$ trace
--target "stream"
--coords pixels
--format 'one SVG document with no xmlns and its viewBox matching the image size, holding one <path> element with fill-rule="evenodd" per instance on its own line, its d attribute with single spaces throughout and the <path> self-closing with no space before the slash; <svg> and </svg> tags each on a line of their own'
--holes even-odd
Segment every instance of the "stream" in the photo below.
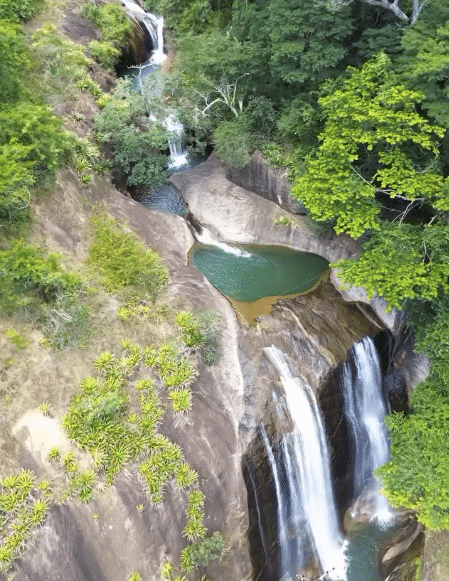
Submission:
<svg viewBox="0 0 449 581">
<path fill-rule="evenodd" d="M 366 342 L 356 347 L 352 356 L 357 370 L 353 371 L 349 366 L 345 367 L 342 390 L 345 394 L 345 408 L 352 431 L 357 492 L 362 496 L 367 484 L 374 489 L 376 500 L 369 522 L 354 529 L 345 538 L 341 525 L 341 517 L 337 512 L 330 470 L 329 453 L 321 414 L 312 389 L 301 380 L 288 365 L 283 352 L 272 346 L 264 350 L 267 359 L 277 371 L 286 395 L 287 414 L 293 419 L 294 430 L 283 437 L 281 445 L 282 453 L 275 456 L 263 425 L 261 429 L 277 498 L 278 513 L 273 518 L 278 531 L 277 554 L 272 560 L 280 563 L 274 575 L 269 562 L 273 546 L 266 546 L 262 520 L 258 526 L 267 565 L 265 574 L 259 581 L 295 581 L 300 579 L 299 571 L 306 571 L 303 561 L 300 538 L 307 537 L 307 545 L 312 547 L 322 574 L 319 578 L 343 581 L 382 581 L 376 557 L 378 546 L 395 532 L 394 518 L 385 500 L 380 496 L 373 472 L 374 468 L 388 459 L 388 442 L 382 419 L 387 411 L 381 400 L 378 366 L 372 345 Z M 279 246 L 236 245 L 216 239 L 208 229 L 201 227 L 195 234 L 197 241 L 191 252 L 191 261 L 215 287 L 228 297 L 249 303 L 268 297 L 275 297 L 304 292 L 314 285 L 321 273 L 328 269 L 328 261 L 320 256 Z M 166 185 L 138 199 L 142 204 L 182 216 L 187 212 L 181 195 L 172 185 Z M 163 59 L 162 20 L 149 14 L 146 19 L 153 46 L 153 52 L 149 62 L 156 68 Z M 172 169 L 186 168 L 188 163 L 182 144 L 182 126 L 177 124 L 175 129 L 180 139 L 170 147 Z M 130 0 L 124 0 L 127 11 L 143 12 Z M 375 516 L 382 511 L 390 517 L 383 520 Z M 251 486 L 256 490 L 255 476 L 250 474 Z M 368 409 L 373 402 L 378 402 L 373 412 Z M 256 498 L 257 512 L 260 517 L 261 511 Z M 358 398 L 367 405 L 358 406 Z"/>
</svg>

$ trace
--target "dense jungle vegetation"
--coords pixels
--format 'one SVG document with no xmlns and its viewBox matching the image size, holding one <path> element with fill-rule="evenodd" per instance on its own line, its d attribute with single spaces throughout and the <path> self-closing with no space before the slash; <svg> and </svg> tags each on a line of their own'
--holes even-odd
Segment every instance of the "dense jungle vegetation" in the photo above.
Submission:
<svg viewBox="0 0 449 581">
<path fill-rule="evenodd" d="M 184 124 L 193 144 L 212 142 L 222 161 L 236 168 L 243 167 L 256 147 L 274 164 L 287 168 L 294 195 L 304 204 L 317 231 L 344 232 L 364 243 L 359 259 L 337 263 L 343 282 L 358 285 L 386 300 L 389 306 L 404 309 L 417 338 L 416 348 L 432 360 L 431 376 L 416 388 L 410 414 L 394 414 L 387 420 L 392 439 L 391 460 L 380 470 L 386 494 L 393 505 L 416 509 L 420 522 L 433 529 L 449 528 L 449 282 L 449 4 L 442 0 L 152 0 L 143 1 L 146 9 L 165 16 L 169 51 L 174 54 L 171 72 L 160 78 L 160 86 Z M 91 182 L 91 171 L 105 171 L 108 165 L 125 175 L 128 187 L 151 186 L 164 179 L 169 135 L 159 120 L 150 123 L 148 113 L 162 105 L 147 87 L 131 96 L 126 83 L 119 83 L 113 94 L 105 96 L 88 74 L 92 56 L 111 71 L 129 35 L 125 21 L 110 16 L 117 6 L 102 13 L 96 2 L 83 13 L 102 30 L 104 40 L 89 47 L 90 55 L 46 26 L 26 40 L 20 23 L 33 17 L 42 0 L 0 0 L 0 214 L 2 233 L 0 269 L 14 307 L 31 299 L 50 303 L 62 291 L 73 296 L 82 282 L 59 270 L 56 257 L 46 257 L 22 242 L 8 242 L 29 221 L 31 191 L 51 189 L 57 167 L 65 163 L 73 164 L 83 184 Z M 91 91 L 102 110 L 95 123 L 97 143 L 68 135 L 51 109 L 54 95 L 75 90 Z M 109 160 L 101 159 L 99 143 L 108 147 Z"/>
</svg>

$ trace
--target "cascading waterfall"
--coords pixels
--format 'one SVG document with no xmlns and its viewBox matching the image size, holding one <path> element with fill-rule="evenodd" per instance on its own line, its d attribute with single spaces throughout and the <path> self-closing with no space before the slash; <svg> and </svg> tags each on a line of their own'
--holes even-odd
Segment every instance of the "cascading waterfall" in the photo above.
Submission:
<svg viewBox="0 0 449 581">
<path fill-rule="evenodd" d="M 188 163 L 187 154 L 184 145 L 182 137 L 184 129 L 183 125 L 172 116 L 174 115 L 169 115 L 166 119 L 164 123 L 167 129 L 172 132 L 174 140 L 169 143 L 170 155 L 170 160 L 169 169 L 173 169 L 181 167 Z"/>
<path fill-rule="evenodd" d="M 354 444 L 352 448 L 354 452 L 354 482 L 355 494 L 361 497 L 362 503 L 372 498 L 372 517 L 381 522 L 390 522 L 393 518 L 393 514 L 385 497 L 379 493 L 379 484 L 374 475 L 374 469 L 388 461 L 389 455 L 389 447 L 388 434 L 383 420 L 387 410 L 382 391 L 382 376 L 377 351 L 371 338 L 367 337 L 353 346 L 351 359 L 343 365 L 341 380 L 344 403 L 344 412 Z"/>
<path fill-rule="evenodd" d="M 152 46 L 152 50 L 150 62 L 154 64 L 161 64 L 166 58 L 163 49 L 163 32 L 164 22 L 163 17 L 159 17 L 147 12 L 132 0 L 121 0 L 121 3 L 128 15 L 132 18 L 136 20 L 144 26 L 151 40 Z"/>
<path fill-rule="evenodd" d="M 166 58 L 164 51 L 164 42 L 163 35 L 164 19 L 147 12 L 132 0 L 120 0 L 127 14 L 144 26 L 151 40 L 152 50 L 149 60 L 139 68 L 139 79 L 157 70 L 161 64 Z M 169 114 L 166 118 L 164 122 L 165 127 L 171 132 L 172 137 L 169 143 L 170 156 L 169 169 L 175 169 L 184 166 L 188 163 L 187 155 L 182 137 L 184 129 L 183 125 L 176 119 L 173 114 Z M 150 120 L 157 121 L 155 115 L 150 115 Z"/>
<path fill-rule="evenodd" d="M 337 513 L 331 482 L 329 454 L 323 424 L 315 396 L 311 388 L 298 377 L 293 376 L 285 356 L 278 348 L 272 346 L 264 349 L 265 354 L 278 371 L 285 393 L 286 405 L 294 427 L 291 433 L 284 437 L 283 448 L 285 456 L 285 464 L 290 496 L 295 486 L 299 485 L 300 491 L 295 495 L 301 505 L 298 514 L 304 513 L 315 551 L 321 566 L 329 578 L 339 580 L 346 579 L 345 540 L 339 529 Z M 282 572 L 281 577 L 288 578 L 289 572 Z"/>
</svg>

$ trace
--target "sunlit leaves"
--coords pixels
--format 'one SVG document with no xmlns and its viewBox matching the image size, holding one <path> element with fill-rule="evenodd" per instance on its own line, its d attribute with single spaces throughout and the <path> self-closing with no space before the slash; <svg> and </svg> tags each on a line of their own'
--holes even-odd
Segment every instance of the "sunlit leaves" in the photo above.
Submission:
<svg viewBox="0 0 449 581">
<path fill-rule="evenodd" d="M 391 196 L 401 195 L 411 199 L 426 197 L 431 201 L 440 199 L 443 185 L 442 177 L 435 168 L 434 162 L 438 154 L 438 141 L 444 134 L 443 128 L 432 125 L 416 111 L 416 105 L 424 98 L 422 93 L 407 89 L 397 80 L 387 56 L 381 53 L 376 58 L 366 62 L 360 70 L 348 68 L 349 76 L 342 87 L 318 100 L 327 119 L 320 138 L 321 144 L 316 154 L 308 162 L 307 172 L 296 181 L 292 193 L 305 204 L 313 218 L 320 221 L 336 218 L 335 232 L 346 232 L 355 238 L 368 229 L 379 229 L 377 218 L 379 208 L 374 197 L 377 190 L 383 190 Z"/>
</svg>

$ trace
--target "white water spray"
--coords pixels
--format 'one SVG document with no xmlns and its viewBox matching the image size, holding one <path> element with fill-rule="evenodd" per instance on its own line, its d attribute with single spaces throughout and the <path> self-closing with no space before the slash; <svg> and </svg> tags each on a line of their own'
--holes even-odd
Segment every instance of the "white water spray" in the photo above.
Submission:
<svg viewBox="0 0 449 581">
<path fill-rule="evenodd" d="M 170 115 L 165 119 L 164 124 L 168 130 L 172 132 L 174 139 L 169 143 L 170 157 L 169 169 L 180 168 L 188 163 L 187 153 L 184 147 L 182 137 L 184 128 L 182 124 L 175 119 L 173 115 Z"/>
<path fill-rule="evenodd" d="M 195 235 L 198 241 L 206 245 L 216 246 L 225 252 L 237 256 L 249 258 L 253 255 L 246 251 L 232 246 L 226 243 L 218 241 L 209 230 L 202 226 L 202 232 L 195 231 Z"/>
<path fill-rule="evenodd" d="M 351 360 L 345 363 L 342 374 L 342 388 L 344 400 L 344 409 L 348 424 L 354 443 L 355 460 L 354 465 L 354 475 L 355 493 L 360 496 L 359 504 L 371 502 L 372 518 L 377 520 L 381 524 L 386 524 L 394 519 L 393 513 L 386 499 L 379 491 L 379 482 L 374 476 L 374 469 L 387 462 L 389 457 L 389 447 L 388 434 L 383 420 L 387 412 L 382 393 L 382 378 L 378 355 L 374 344 L 371 338 L 366 337 L 361 341 L 353 346 Z"/>
<path fill-rule="evenodd" d="M 273 346 L 263 350 L 279 373 L 285 392 L 287 406 L 295 429 L 286 439 L 287 445 L 285 451 L 299 475 L 300 495 L 302 506 L 310 531 L 314 547 L 322 568 L 326 571 L 329 579 L 340 580 L 346 579 L 346 563 L 344 538 L 339 529 L 336 507 L 331 483 L 330 464 L 327 444 L 320 412 L 312 389 L 298 377 L 292 375 L 285 356 L 280 350 Z"/>
</svg>

